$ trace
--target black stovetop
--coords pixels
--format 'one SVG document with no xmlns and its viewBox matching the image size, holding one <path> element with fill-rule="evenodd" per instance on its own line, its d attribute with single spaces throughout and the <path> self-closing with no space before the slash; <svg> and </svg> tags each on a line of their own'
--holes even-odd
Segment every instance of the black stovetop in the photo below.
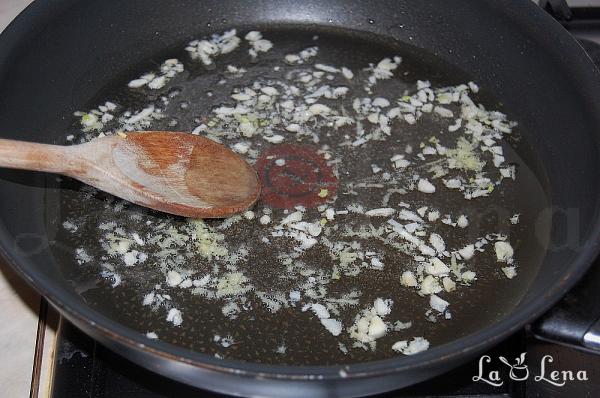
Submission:
<svg viewBox="0 0 600 398">
<path fill-rule="evenodd" d="M 474 382 L 472 378 L 479 375 L 479 361 L 476 360 L 443 375 L 408 388 L 378 396 L 376 398 L 427 397 L 489 397 L 524 398 L 568 397 L 572 398 L 600 396 L 600 356 L 564 346 L 535 339 L 528 330 L 522 330 L 487 353 L 493 361 L 484 365 L 482 374 L 486 375 L 493 370 L 499 370 L 499 379 L 505 381 L 501 387 L 495 387 L 481 381 Z M 66 322 L 62 322 L 59 331 L 52 397 L 59 398 L 83 397 L 90 398 L 157 398 L 226 397 L 222 395 L 193 388 L 166 378 L 144 369 L 102 346 Z M 541 374 L 540 364 L 545 355 L 551 355 L 554 361 L 546 371 L 557 369 L 564 370 L 586 370 L 589 382 L 569 382 L 560 388 L 544 381 L 536 382 L 533 376 Z M 498 361 L 501 355 L 512 363 L 523 352 L 527 352 L 526 360 L 531 376 L 525 381 L 513 381 L 509 375 L 509 368 Z"/>
<path fill-rule="evenodd" d="M 55 370 L 53 397 L 127 398 L 152 398 L 225 397 L 225 396 L 193 388 L 160 376 L 136 365 L 105 348 L 70 325 L 64 324 L 61 331 L 58 346 L 58 360 Z M 443 376 L 398 392 L 386 394 L 380 397 L 419 397 L 432 396 L 437 397 L 458 396 L 525 397 L 525 384 L 514 382 L 509 382 L 500 387 L 493 387 L 482 382 L 474 383 L 471 378 L 477 374 L 477 364 L 471 363 Z M 525 333 L 520 333 L 493 350 L 490 354 L 493 358 L 503 355 L 509 358 L 516 358 L 525 348 Z M 503 368 L 503 379 L 509 380 L 507 368 Z"/>
<path fill-rule="evenodd" d="M 526 398 L 567 397 L 572 398 L 600 396 L 600 355 L 582 351 L 562 345 L 536 340 L 528 326 L 487 353 L 493 362 L 484 365 L 484 376 L 494 369 L 499 371 L 499 378 L 505 382 L 497 387 L 482 381 L 473 381 L 474 376 L 479 375 L 480 363 L 479 359 L 438 377 L 408 388 L 382 395 L 379 397 L 491 397 Z M 59 328 L 52 391 L 52 397 L 57 398 L 85 397 L 90 398 L 150 398 L 225 397 L 218 394 L 193 388 L 166 378 L 144 369 L 104 347 L 78 330 L 63 319 Z M 600 8 L 575 11 L 573 20 L 563 22 L 578 38 L 583 39 L 582 44 L 596 63 L 600 66 L 600 41 Z M 543 358 L 550 354 L 555 361 L 551 364 L 546 363 L 546 373 L 552 370 L 586 370 L 589 382 L 568 382 L 562 387 L 543 381 L 536 381 L 534 375 L 541 375 Z M 524 381 L 514 381 L 509 375 L 509 368 L 501 363 L 499 357 L 505 357 L 512 364 L 523 352 L 527 352 L 526 361 L 531 376 Z M 600 259 L 595 266 L 600 267 Z"/>
</svg>

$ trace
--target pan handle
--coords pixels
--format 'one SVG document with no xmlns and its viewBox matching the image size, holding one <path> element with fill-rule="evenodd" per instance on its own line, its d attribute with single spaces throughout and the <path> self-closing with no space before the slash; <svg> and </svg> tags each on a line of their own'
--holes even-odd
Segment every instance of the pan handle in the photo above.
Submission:
<svg viewBox="0 0 600 398">
<path fill-rule="evenodd" d="M 584 277 L 559 303 L 532 325 L 532 331 L 537 338 L 600 354 L 600 260 L 597 260 Z"/>
<path fill-rule="evenodd" d="M 560 21 L 569 20 L 572 18 L 572 12 L 566 0 L 539 0 L 538 5 L 546 11 L 556 19 Z"/>
</svg>

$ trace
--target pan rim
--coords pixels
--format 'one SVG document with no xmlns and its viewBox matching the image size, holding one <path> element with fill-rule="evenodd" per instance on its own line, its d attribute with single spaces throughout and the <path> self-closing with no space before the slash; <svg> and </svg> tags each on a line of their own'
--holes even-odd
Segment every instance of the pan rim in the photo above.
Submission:
<svg viewBox="0 0 600 398">
<path fill-rule="evenodd" d="M 179 361 L 208 370 L 244 376 L 286 380 L 308 380 L 319 374 L 321 380 L 364 378 L 395 373 L 408 369 L 423 368 L 444 363 L 460 357 L 476 354 L 502 340 L 542 314 L 557 302 L 586 272 L 600 252 L 600 210 L 597 203 L 593 226 L 587 235 L 586 242 L 597 242 L 575 256 L 569 266 L 569 273 L 563 276 L 560 281 L 543 295 L 534 299 L 518 310 L 514 311 L 498 321 L 477 331 L 414 356 L 404 356 L 381 360 L 345 365 L 313 366 L 272 365 L 228 359 L 217 359 L 207 354 L 182 348 L 166 342 L 147 339 L 140 333 L 116 322 L 88 306 L 76 311 L 77 306 L 68 300 L 62 301 L 58 299 L 64 291 L 70 297 L 70 292 L 59 289 L 47 280 L 27 271 L 36 268 L 33 263 L 18 256 L 7 244 L 12 238 L 0 222 L 0 253 L 18 274 L 70 318 L 87 325 L 108 339 L 113 340 L 134 350 L 141 350 L 148 354 L 159 358 Z M 41 15 L 51 14 L 65 5 L 71 4 L 74 0 L 57 0 L 53 2 L 34 1 L 12 22 L 0 36 L 0 53 L 5 52 L 5 41 L 17 42 L 18 37 L 27 33 L 27 26 Z M 563 32 L 562 52 L 565 59 L 572 55 L 571 68 L 577 69 L 588 83 L 586 90 L 600 92 L 600 74 L 588 57 L 584 57 L 578 43 Z M 558 23 L 542 13 L 536 5 L 514 0 L 507 0 L 511 7 L 518 8 L 542 28 L 557 31 Z M 347 374 L 344 378 L 338 373 L 343 368 Z M 600 104 L 596 102 L 595 106 L 600 112 Z"/>
</svg>

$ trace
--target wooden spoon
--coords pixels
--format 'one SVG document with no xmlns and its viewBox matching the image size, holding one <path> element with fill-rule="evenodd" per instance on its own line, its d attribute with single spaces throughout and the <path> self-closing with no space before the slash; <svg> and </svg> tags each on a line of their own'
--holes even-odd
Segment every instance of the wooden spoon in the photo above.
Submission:
<svg viewBox="0 0 600 398">
<path fill-rule="evenodd" d="M 194 218 L 215 218 L 224 217 L 243 211 L 255 203 L 260 193 L 260 184 L 255 170 L 239 156 L 222 145 L 205 138 L 185 133 L 152 131 L 154 132 L 135 132 L 98 138 L 80 145 L 60 146 L 0 139 L 0 167 L 59 173 L 76 179 L 131 202 L 163 212 Z"/>
</svg>

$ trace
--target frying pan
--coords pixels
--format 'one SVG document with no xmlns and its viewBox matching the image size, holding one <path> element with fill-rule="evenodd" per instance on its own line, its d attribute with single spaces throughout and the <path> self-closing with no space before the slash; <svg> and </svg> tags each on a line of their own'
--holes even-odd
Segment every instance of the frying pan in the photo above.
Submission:
<svg viewBox="0 0 600 398">
<path fill-rule="evenodd" d="M 0 120 L 3 137 L 51 143 L 62 142 L 71 125 L 73 112 L 96 100 L 115 76 L 132 76 L 132 68 L 191 40 L 230 28 L 328 33 L 354 40 L 380 41 L 419 53 L 432 55 L 468 74 L 500 100 L 500 106 L 522 125 L 522 141 L 519 153 L 542 184 L 551 206 L 550 242 L 541 266 L 522 289 L 519 301 L 483 325 L 419 355 L 340 365 L 285 366 L 221 359 L 174 344 L 146 338 L 120 320 L 116 314 L 97 310 L 75 289 L 53 247 L 59 243 L 49 227 L 60 220 L 58 201 L 61 190 L 52 176 L 5 170 L 0 171 L 0 247 L 9 264 L 41 293 L 70 321 L 104 344 L 145 367 L 188 384 L 226 393 L 245 395 L 304 396 L 355 396 L 387 391 L 430 378 L 468 360 L 542 314 L 582 276 L 598 253 L 600 239 L 599 193 L 600 105 L 597 95 L 600 90 L 599 72 L 574 40 L 560 26 L 527 1 L 452 1 L 407 2 L 391 1 L 351 2 L 334 0 L 301 2 L 273 1 L 240 2 L 228 1 L 116 1 L 94 2 L 61 0 L 34 3 L 7 28 L 0 40 Z"/>
</svg>

